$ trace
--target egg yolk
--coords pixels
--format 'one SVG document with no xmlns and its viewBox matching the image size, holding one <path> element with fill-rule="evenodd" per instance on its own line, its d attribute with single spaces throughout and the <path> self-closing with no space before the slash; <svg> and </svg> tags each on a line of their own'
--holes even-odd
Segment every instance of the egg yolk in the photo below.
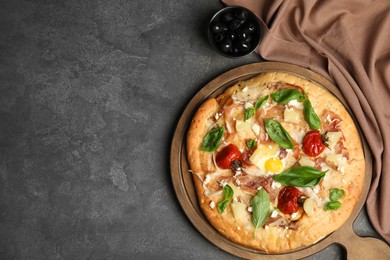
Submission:
<svg viewBox="0 0 390 260">
<path fill-rule="evenodd" d="M 265 169 L 270 172 L 274 172 L 274 173 L 282 171 L 283 165 L 282 161 L 278 158 L 269 158 L 265 163 Z"/>
</svg>

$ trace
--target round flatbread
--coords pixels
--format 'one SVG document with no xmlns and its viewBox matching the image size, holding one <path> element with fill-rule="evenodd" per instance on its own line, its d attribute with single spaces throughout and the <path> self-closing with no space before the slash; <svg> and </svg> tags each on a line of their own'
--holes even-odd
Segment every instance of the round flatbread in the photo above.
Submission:
<svg viewBox="0 0 390 260">
<path fill-rule="evenodd" d="M 341 102 L 327 90 L 306 79 L 284 72 L 266 72 L 258 75 L 248 80 L 239 82 L 228 88 L 219 97 L 206 99 L 197 110 L 191 122 L 187 136 L 187 156 L 201 209 L 208 220 L 222 235 L 238 244 L 270 253 L 280 253 L 306 246 L 312 245 L 341 226 L 349 217 L 360 195 L 363 185 L 365 169 L 365 161 L 360 136 L 352 118 Z"/>
</svg>

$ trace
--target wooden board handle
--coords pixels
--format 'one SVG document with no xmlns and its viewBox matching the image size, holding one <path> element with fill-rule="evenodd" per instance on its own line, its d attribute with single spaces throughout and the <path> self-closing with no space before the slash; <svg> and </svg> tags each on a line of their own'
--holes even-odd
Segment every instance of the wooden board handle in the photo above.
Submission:
<svg viewBox="0 0 390 260">
<path fill-rule="evenodd" d="M 346 225 L 340 231 L 342 238 L 339 242 L 345 249 L 347 254 L 347 260 L 364 259 L 390 259 L 390 247 L 386 243 L 379 239 L 370 237 L 361 237 L 355 234 L 351 226 Z"/>
</svg>

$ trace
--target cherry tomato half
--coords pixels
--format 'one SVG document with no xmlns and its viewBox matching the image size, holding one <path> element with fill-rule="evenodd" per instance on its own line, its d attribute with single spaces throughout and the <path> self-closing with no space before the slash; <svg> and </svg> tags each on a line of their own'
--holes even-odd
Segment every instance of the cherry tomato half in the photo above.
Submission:
<svg viewBox="0 0 390 260">
<path fill-rule="evenodd" d="M 239 149 L 234 145 L 232 144 L 228 144 L 230 145 L 225 146 L 221 151 L 217 152 L 216 157 L 216 162 L 217 166 L 223 169 L 229 169 L 233 161 L 240 159 L 241 153 Z"/>
<path fill-rule="evenodd" d="M 277 206 L 281 212 L 286 214 L 290 214 L 297 211 L 299 208 L 298 200 L 301 195 L 301 192 L 296 188 L 292 186 L 286 186 L 279 192 L 278 199 L 278 204 Z"/>
<path fill-rule="evenodd" d="M 322 136 L 318 130 L 314 130 L 307 133 L 304 138 L 303 141 L 302 147 L 305 154 L 311 157 L 314 157 L 322 153 L 326 147 L 323 142 L 322 140 Z"/>
</svg>

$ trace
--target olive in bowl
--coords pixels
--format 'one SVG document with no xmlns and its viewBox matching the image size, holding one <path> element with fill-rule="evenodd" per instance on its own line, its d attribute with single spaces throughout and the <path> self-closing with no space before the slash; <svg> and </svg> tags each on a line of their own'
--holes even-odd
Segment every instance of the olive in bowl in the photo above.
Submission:
<svg viewBox="0 0 390 260">
<path fill-rule="evenodd" d="M 244 56 L 254 51 L 260 42 L 262 32 L 259 20 L 256 15 L 246 8 L 235 6 L 229 6 L 231 7 L 226 7 L 217 12 L 212 18 L 208 27 L 208 36 L 211 44 L 218 52 L 224 56 L 233 58 Z"/>
</svg>

